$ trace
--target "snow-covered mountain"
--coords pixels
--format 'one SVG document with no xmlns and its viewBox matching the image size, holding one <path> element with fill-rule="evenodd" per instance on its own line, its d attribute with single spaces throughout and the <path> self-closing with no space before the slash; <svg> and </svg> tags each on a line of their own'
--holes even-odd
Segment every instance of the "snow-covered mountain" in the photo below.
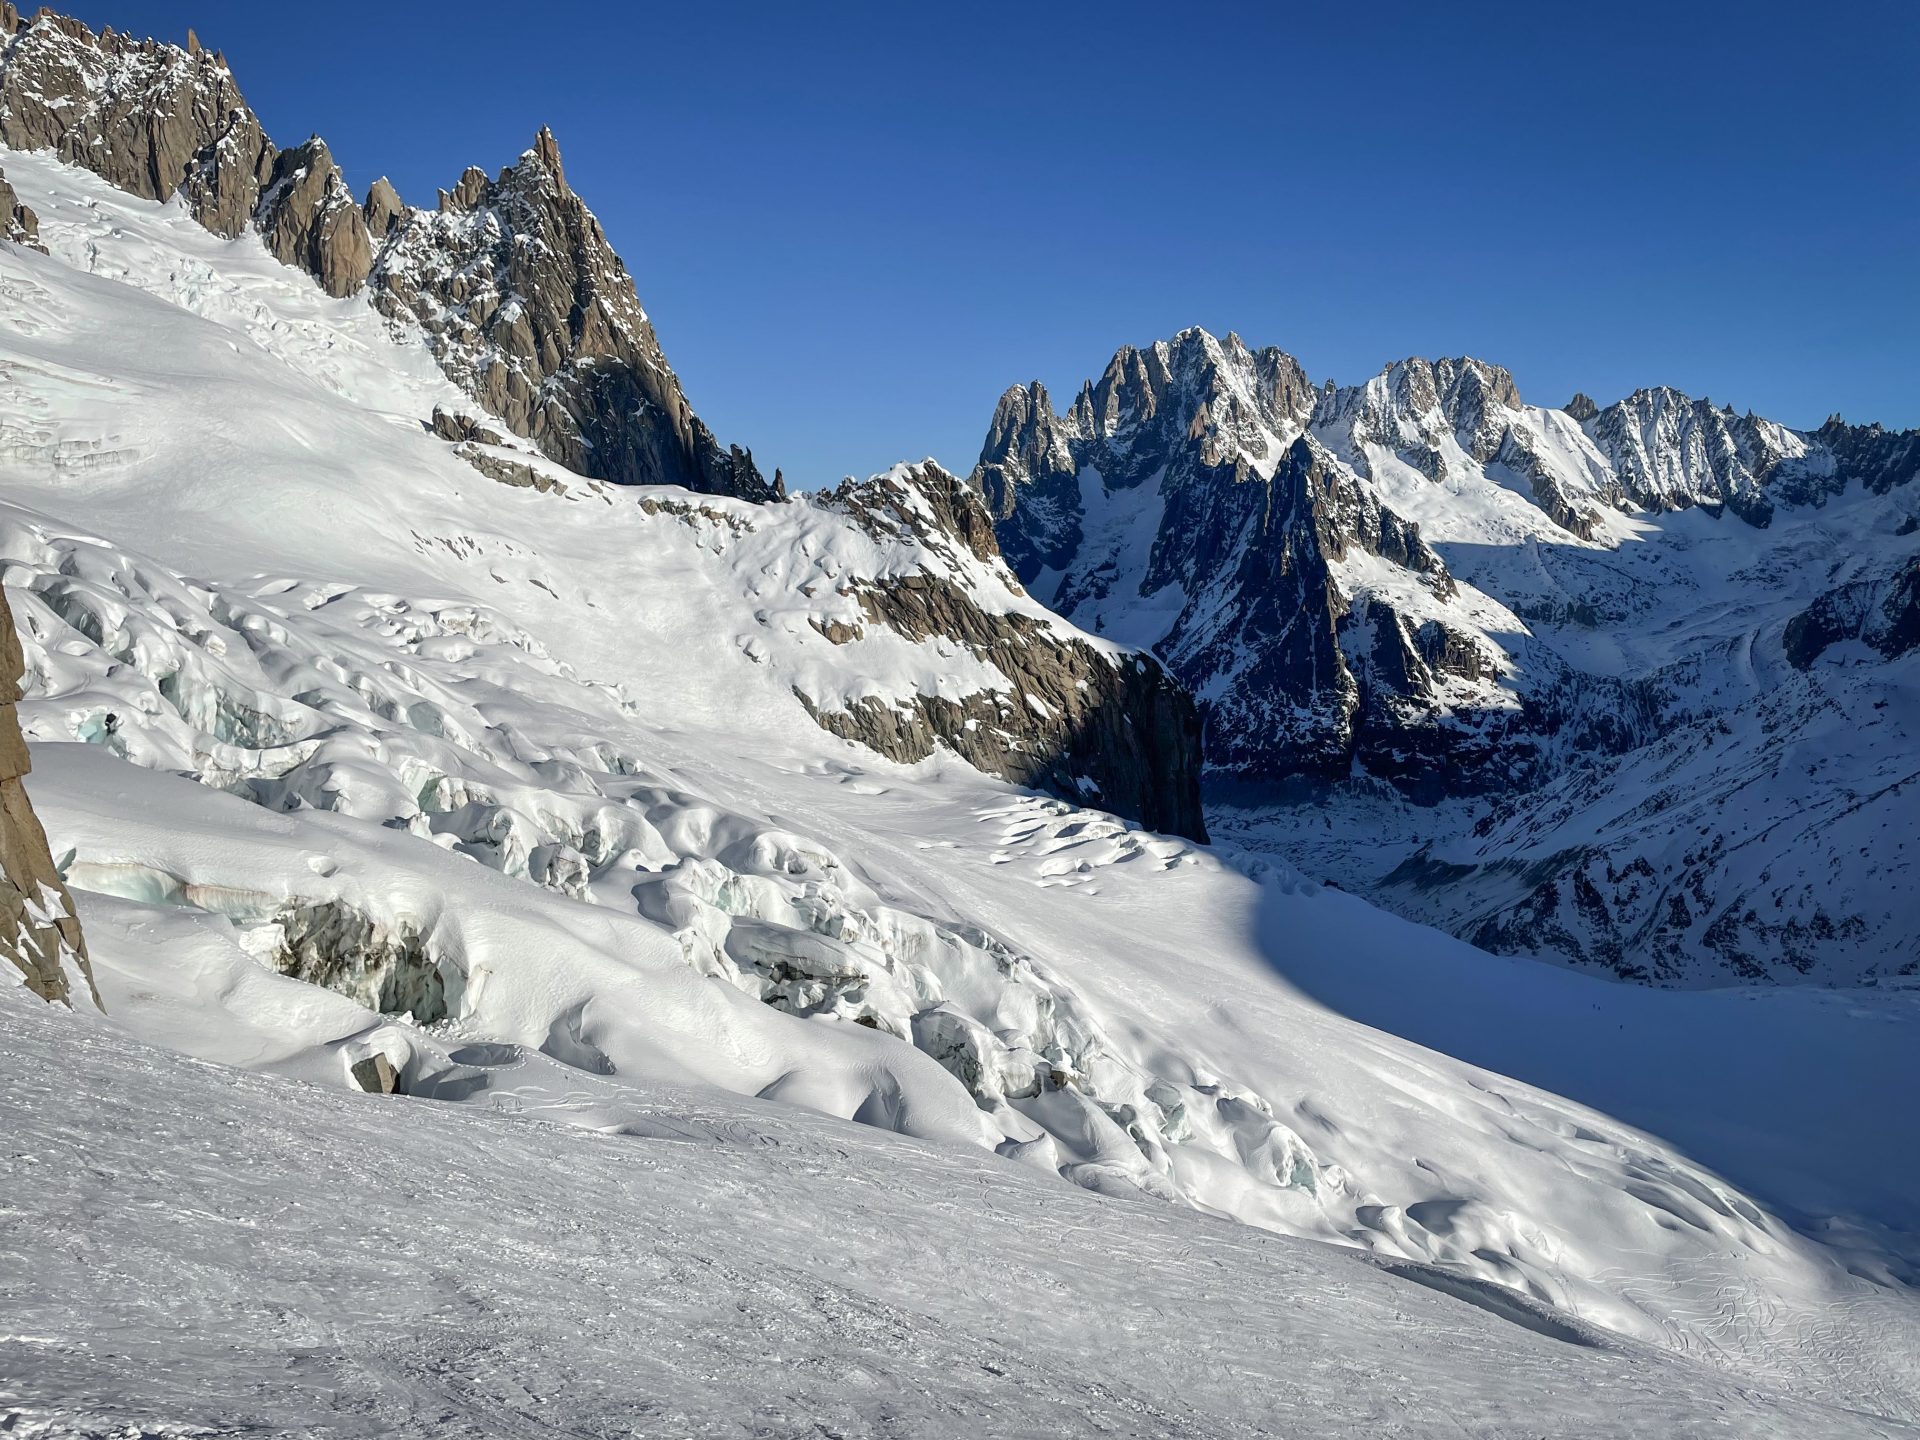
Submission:
<svg viewBox="0 0 1920 1440">
<path fill-rule="evenodd" d="M 995 515 L 1004 550 L 1031 591 L 1086 628 L 1157 652 L 1201 702 L 1216 826 L 1494 951 L 1554 957 L 1629 977 L 1691 984 L 1753 979 L 1865 980 L 1920 972 L 1907 847 L 1920 848 L 1912 757 L 1920 750 L 1920 610 L 1915 610 L 1920 434 L 1832 422 L 1810 433 L 1654 389 L 1601 409 L 1581 396 L 1563 410 L 1524 404 L 1509 373 L 1476 360 L 1400 361 L 1360 386 L 1317 388 L 1292 356 L 1191 330 L 1141 351 L 1127 346 L 1061 415 L 1039 383 L 1005 393 L 972 478 Z"/>
<path fill-rule="evenodd" d="M 1071 624 L 1013 576 L 974 489 L 927 461 L 807 497 L 721 484 L 689 462 L 678 483 L 609 484 L 537 420 L 471 385 L 467 332 L 282 253 L 274 173 L 305 196 L 319 160 L 231 171 L 202 152 L 254 145 L 217 58 L 7 14 L 0 95 L 21 55 L 78 53 L 98 138 L 0 149 L 23 243 L 0 243 L 0 564 L 18 635 L 31 792 L 82 925 L 101 1008 L 0 993 L 0 1187 L 0 1429 L 35 1435 L 808 1433 L 1414 1433 L 1902 1435 L 1920 1418 L 1920 1147 L 1911 1118 L 1858 1103 L 1920 1083 L 1920 991 L 1656 991 L 1482 952 L 1235 846 L 1203 843 L 1195 705 L 1121 627 Z M 1240 417 L 1289 498 L 1286 522 L 1220 506 L 1289 575 L 1396 566 L 1461 644 L 1490 607 L 1453 557 L 1329 446 Z M 545 276 L 463 258 L 528 204 L 573 213 L 549 137 L 515 168 L 415 220 L 413 276 L 484 271 L 504 312 Z M 225 104 L 184 183 L 142 189 L 96 152 L 176 155 L 176 108 L 131 141 L 115 95 L 206 69 Z M 1799 628 L 1809 670 L 1900 643 L 1863 574 Z M 239 174 L 256 179 L 232 226 L 206 223 Z M 561 408 L 582 425 L 610 423 L 574 388 Z"/>
<path fill-rule="evenodd" d="M 409 209 L 382 179 L 356 209 L 321 141 L 281 152 L 265 139 L 220 55 L 113 34 L 44 11 L 24 23 L 10 5 L 0 15 L 0 142 L 55 155 L 141 197 L 179 200 L 199 224 L 218 236 L 257 235 L 281 263 L 309 271 L 330 296 L 365 300 L 354 312 L 359 335 L 388 333 L 427 350 L 460 392 L 410 376 L 407 397 L 460 456 L 490 479 L 548 491 L 591 476 L 626 484 L 660 483 L 759 503 L 779 498 L 741 450 L 723 453 L 685 400 L 620 262 L 591 213 L 566 183 L 557 142 L 549 131 L 495 181 L 472 167 L 434 212 Z M 793 690 L 820 725 L 899 757 L 920 759 L 940 744 L 996 773 L 1089 799 L 1165 830 L 1204 837 L 1196 793 L 1197 735 L 1188 701 L 1151 660 L 1073 636 L 1020 595 L 971 493 L 933 466 L 873 479 L 810 508 L 851 519 L 867 569 L 842 575 L 833 559 L 802 590 L 811 599 L 830 583 L 835 596 L 803 617 L 836 645 L 891 628 L 913 645 L 970 656 L 973 663 L 926 664 L 889 689 L 883 662 L 861 665 L 851 691 L 827 682 L 819 667 Z M 717 510 L 655 499 L 691 524 L 751 525 Z M 41 452 L 44 439 L 30 423 L 12 440 L 26 458 Z M 172 276 L 170 297 L 192 294 L 196 277 Z M 39 218 L 15 196 L 22 236 Z M 308 344 L 334 345 L 323 321 Z M 262 311 L 248 318 L 255 331 L 276 322 Z"/>
</svg>

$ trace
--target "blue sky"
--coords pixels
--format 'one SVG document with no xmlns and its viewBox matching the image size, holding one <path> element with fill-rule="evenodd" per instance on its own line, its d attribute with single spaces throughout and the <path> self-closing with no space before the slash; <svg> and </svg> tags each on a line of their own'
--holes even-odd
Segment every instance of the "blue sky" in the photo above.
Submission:
<svg viewBox="0 0 1920 1440">
<path fill-rule="evenodd" d="M 1559 404 L 1578 388 L 1605 402 L 1641 384 L 1667 383 L 1803 426 L 1828 415 L 1920 425 L 1920 0 L 1789 3 L 1245 5 L 1208 10 L 1163 4 L 879 5 L 333 4 L 322 11 L 233 0 L 75 4 L 88 22 L 224 48 L 269 132 L 284 145 L 321 132 L 357 190 L 383 172 L 420 205 L 471 162 L 496 171 L 552 123 L 573 181 L 621 251 L 694 405 L 718 433 L 805 486 L 930 453 L 963 473 L 974 460 L 996 398 L 1008 384 L 1043 378 L 1062 404 L 1114 351 L 1195 324 L 1294 352 L 1317 380 L 1355 381 L 1406 355 L 1473 354 L 1510 367 L 1528 399 Z"/>
</svg>

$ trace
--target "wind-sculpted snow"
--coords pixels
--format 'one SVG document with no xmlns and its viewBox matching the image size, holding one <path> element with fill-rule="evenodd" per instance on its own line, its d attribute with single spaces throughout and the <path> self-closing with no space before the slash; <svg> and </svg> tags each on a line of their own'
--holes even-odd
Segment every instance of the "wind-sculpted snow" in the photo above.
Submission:
<svg viewBox="0 0 1920 1440">
<path fill-rule="evenodd" d="M 1176 1210 L 1072 1191 L 979 1154 L 915 1142 L 703 1087 L 580 1074 L 513 1046 L 448 1048 L 446 1071 L 483 1086 L 480 1107 L 353 1094 L 207 1067 L 0 993 L 0 1086 L 17 1108 L 0 1171 L 15 1204 L 0 1215 L 0 1409 L 12 1435 L 373 1437 L 657 1434 L 1242 1437 L 1302 1434 L 1625 1436 L 1708 1434 L 1891 1440 L 1912 1430 L 1630 1342 L 1424 1266 L 1358 1264 L 1352 1256 Z"/>
</svg>

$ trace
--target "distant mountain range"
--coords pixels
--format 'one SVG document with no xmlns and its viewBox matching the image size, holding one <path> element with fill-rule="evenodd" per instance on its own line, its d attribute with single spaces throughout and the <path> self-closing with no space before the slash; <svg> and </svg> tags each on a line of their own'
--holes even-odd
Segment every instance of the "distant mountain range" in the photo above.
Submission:
<svg viewBox="0 0 1920 1440">
<path fill-rule="evenodd" d="M 1767 978 L 1871 979 L 1920 969 L 1907 867 L 1920 842 L 1920 659 L 1920 434 L 1832 420 L 1808 433 L 1661 388 L 1602 407 L 1581 395 L 1560 409 L 1526 405 L 1507 371 L 1474 359 L 1400 361 L 1360 386 L 1315 385 L 1294 357 L 1193 329 L 1144 349 L 1122 348 L 1061 414 L 1038 382 L 1003 395 L 972 476 L 1022 582 L 1077 625 L 1156 652 L 1200 703 L 1216 827 L 1280 850 L 1312 872 L 1498 951 L 1552 956 L 1634 978 L 1688 983 Z"/>
</svg>

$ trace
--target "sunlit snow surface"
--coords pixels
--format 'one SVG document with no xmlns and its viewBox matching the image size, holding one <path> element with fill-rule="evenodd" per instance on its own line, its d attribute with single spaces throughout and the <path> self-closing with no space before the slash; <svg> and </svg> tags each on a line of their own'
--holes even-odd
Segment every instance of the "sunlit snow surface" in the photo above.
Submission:
<svg viewBox="0 0 1920 1440">
<path fill-rule="evenodd" d="M 358 1096 L 195 1063 L 12 992 L 0 993 L 0 1079 L 12 1110 L 3 1161 L 10 1206 L 0 1230 L 0 1395 L 14 1435 L 273 1436 L 1063 1435 L 1184 1436 L 1294 1435 L 1895 1436 L 1903 1427 L 1758 1391 L 1747 1381 L 1419 1271 L 1397 1276 L 1352 1254 L 1173 1209 L 1094 1196 L 973 1153 L 704 1089 L 585 1076 L 535 1056 L 491 1054 L 479 1062 L 497 1081 L 491 1109 Z M 541 1123 L 559 1111 L 599 1122 L 593 1131 Z"/>
<path fill-rule="evenodd" d="M 442 1423 L 442 1433 L 769 1431 L 1072 1432 L 1097 1415 L 1115 1432 L 1689 1433 L 1724 1408 L 1732 1433 L 1895 1433 L 1804 1400 L 1893 1418 L 1920 1415 L 1920 1308 L 1908 1286 L 1920 1184 L 1912 996 L 1659 996 L 1480 953 L 1289 874 L 1016 792 L 947 759 L 901 769 L 814 728 L 791 691 L 851 696 L 948 683 L 968 661 L 888 636 L 832 647 L 810 623 L 849 603 L 835 582 L 906 562 L 813 504 L 762 509 L 661 491 L 527 493 L 483 480 L 418 423 L 448 393 L 422 352 L 240 243 L 31 156 L 0 156 L 56 257 L 0 250 L 0 553 L 27 654 L 33 796 L 77 887 L 109 1015 L 62 1019 L 7 998 L 3 1376 L 24 1416 L 353 1433 Z M 317 934 L 378 961 L 322 990 L 268 966 Z M 404 1067 L 416 1099 L 351 1094 L 348 1067 L 377 1050 Z M 1270 1230 L 1429 1267 L 1419 1284 Z M 282 1078 L 192 1065 L 149 1045 Z"/>
</svg>

